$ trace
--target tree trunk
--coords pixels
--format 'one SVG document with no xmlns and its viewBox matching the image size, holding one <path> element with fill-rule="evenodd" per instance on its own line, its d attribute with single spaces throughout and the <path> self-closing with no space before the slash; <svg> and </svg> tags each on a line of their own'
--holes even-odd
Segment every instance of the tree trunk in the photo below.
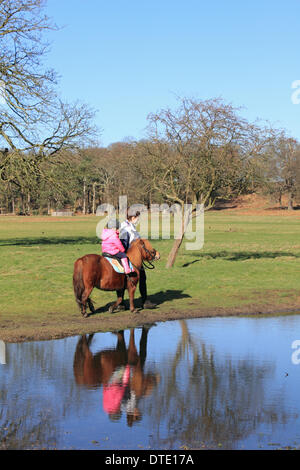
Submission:
<svg viewBox="0 0 300 470">
<path fill-rule="evenodd" d="M 22 214 L 25 215 L 25 206 L 24 197 L 24 193 L 21 193 L 21 200 Z"/>
<path fill-rule="evenodd" d="M 191 215 L 190 213 L 184 211 L 184 204 L 181 204 L 181 218 L 182 216 L 181 223 L 180 236 L 177 237 L 179 238 L 175 238 L 172 248 L 169 254 L 168 259 L 166 264 L 166 268 L 169 268 L 173 267 L 177 255 L 183 240 L 185 232 L 189 223 Z M 175 234 L 175 226 L 174 228 L 174 236 Z"/>
<path fill-rule="evenodd" d="M 96 206 L 95 202 L 96 194 L 95 187 L 96 189 L 96 184 L 94 181 L 93 185 L 92 202 L 92 214 L 95 215 L 95 204 Z"/>
<path fill-rule="evenodd" d="M 293 204 L 293 200 L 294 196 L 292 192 L 289 192 L 288 195 L 288 210 L 294 210 Z"/>
<path fill-rule="evenodd" d="M 83 184 L 83 213 L 85 216 L 86 212 L 86 182 L 84 177 Z"/>
<path fill-rule="evenodd" d="M 91 213 L 90 212 L 90 191 L 88 188 L 87 193 L 87 214 Z"/>
<path fill-rule="evenodd" d="M 173 245 L 173 246 L 169 254 L 166 266 L 166 268 L 170 268 L 173 266 L 178 252 L 183 240 L 184 235 L 184 233 L 180 239 L 175 239 Z"/>
<path fill-rule="evenodd" d="M 31 210 L 31 197 L 30 192 L 28 192 L 27 199 L 27 211 L 28 215 L 30 214 Z"/>
</svg>

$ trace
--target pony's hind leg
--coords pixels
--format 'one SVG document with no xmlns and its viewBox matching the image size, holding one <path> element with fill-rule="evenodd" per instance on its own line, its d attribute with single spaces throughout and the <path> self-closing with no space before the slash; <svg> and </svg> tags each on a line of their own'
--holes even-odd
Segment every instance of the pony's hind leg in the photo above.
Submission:
<svg viewBox="0 0 300 470">
<path fill-rule="evenodd" d="M 88 318 L 88 314 L 86 310 L 86 304 L 88 303 L 90 308 L 90 303 L 89 294 L 90 296 L 92 289 L 93 291 L 93 287 L 89 287 L 89 288 L 86 287 L 83 293 L 81 301 L 81 312 L 84 318 Z"/>
</svg>

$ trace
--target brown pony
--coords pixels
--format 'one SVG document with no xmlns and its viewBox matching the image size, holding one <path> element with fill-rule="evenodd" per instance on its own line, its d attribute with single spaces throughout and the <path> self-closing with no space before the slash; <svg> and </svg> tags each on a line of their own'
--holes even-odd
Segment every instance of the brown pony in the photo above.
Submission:
<svg viewBox="0 0 300 470">
<path fill-rule="evenodd" d="M 95 310 L 92 302 L 89 297 L 94 287 L 102 290 L 117 291 L 117 300 L 109 309 L 110 314 L 122 302 L 124 291 L 127 288 L 129 295 L 131 312 L 136 312 L 134 305 L 134 296 L 139 278 L 139 272 L 144 261 L 150 261 L 160 259 L 160 254 L 153 248 L 148 240 L 144 239 L 138 239 L 133 242 L 127 252 L 127 255 L 131 262 L 138 276 L 129 278 L 124 274 L 118 273 L 114 270 L 109 261 L 102 256 L 95 254 L 88 254 L 76 260 L 74 264 L 73 283 L 75 297 L 78 304 L 84 317 L 88 317 L 86 306 L 87 302 L 92 314 Z"/>
</svg>

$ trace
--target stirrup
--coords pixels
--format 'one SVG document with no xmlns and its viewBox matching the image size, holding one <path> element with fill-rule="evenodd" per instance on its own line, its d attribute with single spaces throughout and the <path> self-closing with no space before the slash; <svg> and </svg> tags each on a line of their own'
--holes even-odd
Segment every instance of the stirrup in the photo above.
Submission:
<svg viewBox="0 0 300 470">
<path fill-rule="evenodd" d="M 137 273 L 134 271 L 133 271 L 129 273 L 126 273 L 126 276 L 131 277 L 137 277 Z"/>
</svg>

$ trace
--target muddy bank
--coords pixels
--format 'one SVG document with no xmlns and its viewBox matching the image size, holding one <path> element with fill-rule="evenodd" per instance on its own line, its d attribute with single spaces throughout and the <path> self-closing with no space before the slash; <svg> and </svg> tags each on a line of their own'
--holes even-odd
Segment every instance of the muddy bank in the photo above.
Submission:
<svg viewBox="0 0 300 470">
<path fill-rule="evenodd" d="M 111 314 L 107 313 L 98 313 L 90 315 L 86 320 L 79 315 L 71 315 L 69 320 L 60 318 L 58 314 L 48 315 L 49 320 L 38 323 L 37 321 L 33 322 L 19 323 L 15 320 L 2 322 L 0 321 L 0 339 L 6 342 L 17 342 L 47 340 L 64 338 L 65 337 L 100 332 L 115 331 L 138 327 L 148 324 L 173 320 L 207 317 L 242 316 L 247 315 L 271 315 L 300 314 L 300 306 L 288 304 L 286 305 L 268 305 L 256 305 L 250 304 L 242 307 L 224 308 L 203 308 L 189 309 L 184 311 L 175 309 L 165 310 L 158 308 L 151 310 L 140 310 L 136 313 L 132 313 L 128 310 L 117 312 Z"/>
</svg>

